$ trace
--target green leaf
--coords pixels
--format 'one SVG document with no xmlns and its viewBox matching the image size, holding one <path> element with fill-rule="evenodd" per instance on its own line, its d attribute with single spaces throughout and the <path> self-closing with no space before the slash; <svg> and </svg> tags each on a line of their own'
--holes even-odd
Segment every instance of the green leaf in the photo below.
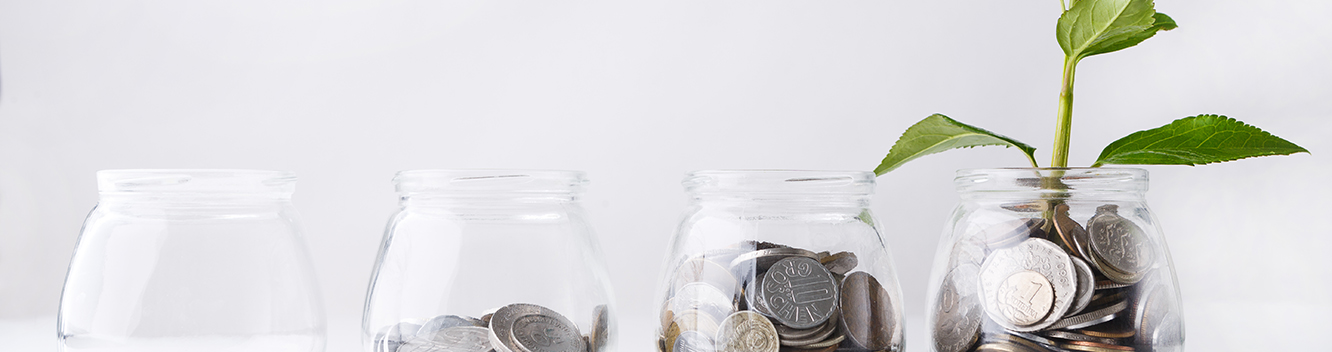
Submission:
<svg viewBox="0 0 1332 352">
<path fill-rule="evenodd" d="M 1034 167 L 1036 164 L 1033 155 L 1035 148 L 1007 137 L 976 127 L 961 123 L 941 114 L 933 114 L 908 128 L 897 141 L 875 171 L 876 175 L 882 175 L 899 167 L 910 160 L 951 149 L 994 145 L 1016 147 L 1024 152 Z"/>
<path fill-rule="evenodd" d="M 1258 128 L 1228 117 L 1216 115 L 1198 115 L 1177 120 L 1162 127 L 1133 133 L 1112 143 L 1104 149 L 1093 167 L 1109 164 L 1156 164 L 1195 165 L 1229 161 L 1253 157 L 1275 155 L 1286 155 L 1303 152 L 1308 153 L 1306 149 L 1273 135 Z"/>
<path fill-rule="evenodd" d="M 1168 16 L 1155 12 L 1153 2 L 1149 0 L 1083 0 L 1073 3 L 1071 8 L 1062 15 L 1057 24 L 1057 40 L 1067 56 L 1077 61 L 1089 56 L 1117 51 L 1133 46 L 1155 35 L 1158 31 L 1175 29 L 1178 25 Z"/>
</svg>

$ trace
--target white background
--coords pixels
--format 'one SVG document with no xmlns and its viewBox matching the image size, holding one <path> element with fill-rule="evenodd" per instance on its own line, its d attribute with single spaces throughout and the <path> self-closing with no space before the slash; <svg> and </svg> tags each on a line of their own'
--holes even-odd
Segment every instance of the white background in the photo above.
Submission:
<svg viewBox="0 0 1332 352">
<path fill-rule="evenodd" d="M 389 180 L 397 170 L 428 168 L 541 168 L 586 170 L 594 183 L 584 199 L 605 250 L 620 309 L 623 351 L 649 351 L 655 281 L 662 252 L 686 200 L 678 183 L 685 171 L 716 168 L 872 169 L 905 127 L 936 111 L 1035 145 L 1042 164 L 1049 159 L 1062 55 L 1053 37 L 1058 1 L 525 1 L 38 1 L 0 0 L 0 351 L 54 351 L 54 319 L 63 276 L 83 218 L 96 202 L 94 171 L 117 168 L 251 168 L 295 171 L 300 177 L 295 203 L 302 214 L 330 316 L 330 352 L 358 351 L 357 328 L 365 287 L 385 221 L 397 205 Z M 1113 139 L 1186 116 L 1217 112 L 1256 125 L 1310 149 L 1313 153 L 1196 167 L 1154 166 L 1148 199 L 1164 225 L 1182 285 L 1190 350 L 1315 349 L 1332 326 L 1332 234 L 1328 222 L 1332 194 L 1332 2 L 1286 0 L 1161 0 L 1156 7 L 1182 25 L 1127 51 L 1087 59 L 1079 68 L 1071 162 L 1085 166 Z M 881 178 L 874 207 L 892 246 L 910 318 L 909 350 L 924 350 L 925 283 L 941 225 L 957 200 L 950 181 L 957 168 L 1025 166 L 1015 149 L 979 148 L 925 157 Z"/>
</svg>

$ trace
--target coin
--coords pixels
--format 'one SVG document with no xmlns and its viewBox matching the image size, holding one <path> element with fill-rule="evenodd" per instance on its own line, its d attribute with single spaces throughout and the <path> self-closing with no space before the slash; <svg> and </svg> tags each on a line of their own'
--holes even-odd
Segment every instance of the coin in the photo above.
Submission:
<svg viewBox="0 0 1332 352">
<path fill-rule="evenodd" d="M 718 322 L 711 317 L 711 315 L 694 310 L 681 312 L 665 331 L 665 345 L 674 347 L 675 341 L 679 334 L 688 331 L 698 331 L 711 336 L 716 334 L 718 330 Z"/>
<path fill-rule="evenodd" d="M 841 300 L 841 322 L 842 332 L 851 343 L 870 350 L 881 350 L 888 349 L 899 341 L 901 329 L 890 292 L 882 286 L 876 278 L 865 272 L 859 271 L 849 274 L 842 283 Z"/>
<path fill-rule="evenodd" d="M 858 265 L 858 260 L 855 254 L 850 252 L 840 252 L 819 259 L 819 262 L 825 266 L 830 272 L 835 274 L 844 275 L 854 268 Z"/>
<path fill-rule="evenodd" d="M 1153 285 L 1147 293 L 1137 296 L 1134 309 L 1132 323 L 1136 332 L 1136 342 L 1145 345 L 1165 345 L 1166 342 L 1183 341 L 1182 332 L 1178 325 L 1177 316 L 1171 314 L 1170 303 L 1170 298 L 1164 286 L 1158 285 Z M 1165 326 L 1173 323 L 1177 326 Z"/>
<path fill-rule="evenodd" d="M 824 324 L 821 328 L 815 329 L 813 334 L 800 338 L 785 338 L 778 334 L 780 344 L 784 346 L 799 347 L 806 347 L 823 341 L 833 334 L 837 329 L 837 324 Z"/>
<path fill-rule="evenodd" d="M 845 335 L 836 335 L 826 339 L 820 342 L 813 343 L 805 346 L 800 347 L 799 349 L 812 349 L 816 350 L 824 348 L 835 348 L 841 343 L 845 340 Z"/>
<path fill-rule="evenodd" d="M 979 234 L 983 240 L 986 247 L 990 250 L 1005 248 L 1018 244 L 1031 237 L 1044 237 L 1043 230 L 1040 230 L 1045 220 L 1037 218 L 1028 218 L 1024 219 L 1016 219 L 989 226 Z"/>
<path fill-rule="evenodd" d="M 708 313 L 719 320 L 724 318 L 737 309 L 734 299 L 731 295 L 724 293 L 711 284 L 699 282 L 692 282 L 679 287 L 671 301 L 670 311 L 679 312 L 695 309 Z"/>
<path fill-rule="evenodd" d="M 1096 281 L 1095 288 L 1097 290 L 1107 290 L 1111 289 L 1122 288 L 1132 286 L 1132 284 L 1125 284 L 1112 281 L 1113 280 L 1104 280 Z"/>
<path fill-rule="evenodd" d="M 513 342 L 524 351 L 539 352 L 585 352 L 587 348 L 581 335 L 573 324 L 563 317 L 534 314 L 521 317 L 514 321 L 513 330 Z"/>
<path fill-rule="evenodd" d="M 958 352 L 963 351 L 976 342 L 978 338 L 982 312 L 974 286 L 977 280 L 977 274 L 978 268 L 974 265 L 965 265 L 954 268 L 946 275 L 940 287 L 936 303 L 937 308 L 935 312 L 933 336 L 936 352 Z"/>
<path fill-rule="evenodd" d="M 1022 346 L 1010 343 L 994 342 L 986 343 L 978 347 L 975 351 L 978 352 L 1032 352 L 1033 350 Z"/>
<path fill-rule="evenodd" d="M 1048 337 L 1065 340 L 1095 342 L 1107 344 L 1119 344 L 1118 339 L 1091 336 L 1075 332 L 1056 330 L 1051 330 L 1041 333 Z"/>
<path fill-rule="evenodd" d="M 428 338 L 423 337 L 421 338 L 428 341 L 441 351 L 454 352 L 490 352 L 493 348 L 489 340 L 489 329 L 483 327 L 469 326 L 455 326 L 442 329 L 437 331 Z"/>
<path fill-rule="evenodd" d="M 978 237 L 965 237 L 956 242 L 950 252 L 949 267 L 956 267 L 965 264 L 972 264 L 979 266 L 984 260 L 986 253 L 986 249 L 984 244 Z"/>
<path fill-rule="evenodd" d="M 794 256 L 785 258 L 774 263 L 764 276 L 761 291 L 765 304 L 777 321 L 784 325 L 796 328 L 810 328 L 824 323 L 838 307 L 838 284 L 827 269 L 815 260 L 807 257 Z"/>
<path fill-rule="evenodd" d="M 609 336 L 609 323 L 610 317 L 607 305 L 599 305 L 593 308 L 593 321 L 592 328 L 588 337 L 589 343 L 589 351 L 594 352 L 601 352 L 606 346 Z"/>
<path fill-rule="evenodd" d="M 826 330 L 835 329 L 839 320 L 840 320 L 835 314 L 834 317 L 829 318 L 828 322 L 817 327 L 805 329 L 797 329 L 781 325 L 775 325 L 775 328 L 779 336 L 779 339 L 783 341 L 790 340 L 804 340 L 821 333 Z"/>
<path fill-rule="evenodd" d="M 1054 207 L 1055 212 L 1054 217 L 1054 228 L 1058 238 L 1065 246 L 1067 251 L 1072 254 L 1081 258 L 1090 260 L 1086 251 L 1086 247 L 1089 241 L 1089 234 L 1084 228 L 1070 217 L 1069 213 L 1070 207 L 1066 204 L 1059 204 Z"/>
<path fill-rule="evenodd" d="M 1142 278 L 1155 261 L 1154 249 L 1141 227 L 1117 214 L 1118 205 L 1105 205 L 1097 208 L 1097 214 L 1088 221 L 1088 232 L 1090 236 L 1090 248 L 1093 253 L 1092 264 L 1100 269 L 1107 278 L 1122 283 L 1134 283 Z"/>
<path fill-rule="evenodd" d="M 1049 329 L 1077 329 L 1095 325 L 1113 320 L 1116 314 L 1128 307 L 1128 301 L 1119 301 L 1121 302 L 1104 307 L 1096 309 L 1090 312 L 1069 317 L 1062 319 L 1049 327 Z"/>
<path fill-rule="evenodd" d="M 1021 326 L 1029 326 L 1040 322 L 1052 313 L 1054 301 L 1054 291 L 1049 280 L 1043 275 L 1034 271 L 1024 270 L 1011 275 L 999 285 L 997 296 L 999 310 L 1009 323 Z"/>
<path fill-rule="evenodd" d="M 752 266 L 754 271 L 767 271 L 775 263 L 785 258 L 792 257 L 801 257 L 814 259 L 816 263 L 818 258 L 817 253 L 802 249 L 787 247 L 778 247 L 774 248 L 762 249 L 740 255 L 735 258 L 730 264 L 732 268 L 748 268 Z"/>
<path fill-rule="evenodd" d="M 493 347 L 499 352 L 582 352 L 586 350 L 586 345 L 575 325 L 562 315 L 548 308 L 531 304 L 517 303 L 502 307 L 495 312 L 490 323 L 490 333 L 489 338 Z"/>
<path fill-rule="evenodd" d="M 671 352 L 712 352 L 716 351 L 712 337 L 699 331 L 684 331 L 674 341 Z"/>
<path fill-rule="evenodd" d="M 425 323 L 417 330 L 416 334 L 422 338 L 427 339 L 431 339 L 433 335 L 447 328 L 463 326 L 482 326 L 480 320 L 467 317 L 463 317 L 455 315 L 440 315 L 429 320 Z"/>
<path fill-rule="evenodd" d="M 1075 290 L 1075 302 L 1063 316 L 1069 316 L 1080 312 L 1084 309 L 1091 303 L 1095 287 L 1094 280 L 1094 274 L 1086 262 L 1079 258 L 1070 256 L 1070 260 L 1074 265 L 1075 272 L 1078 280 Z"/>
<path fill-rule="evenodd" d="M 1071 341 L 1066 344 L 1059 345 L 1061 347 L 1070 350 L 1092 352 L 1103 352 L 1132 351 L 1136 350 L 1132 347 L 1083 341 Z"/>
<path fill-rule="evenodd" d="M 1076 274 L 1068 255 L 1056 245 L 1046 240 L 1038 238 L 1030 238 L 1016 246 L 997 250 L 990 254 L 982 265 L 980 272 L 981 299 L 982 305 L 992 320 L 1010 330 L 1025 332 L 1041 330 L 1053 324 L 1061 318 L 1062 314 L 1047 314 L 1036 324 L 1020 325 L 1015 321 L 999 318 L 1006 316 L 1005 309 L 1011 309 L 1012 302 L 1000 303 L 1000 287 L 1011 275 L 1023 271 L 1032 271 L 1040 274 L 1050 283 L 1054 298 L 1050 312 L 1064 312 L 1071 306 L 1075 298 Z"/>
<path fill-rule="evenodd" d="M 729 315 L 722 323 L 714 340 L 720 351 L 733 352 L 778 352 L 780 344 L 774 326 L 767 318 L 757 313 L 746 311 L 740 311 Z"/>
<path fill-rule="evenodd" d="M 398 350 L 401 345 L 415 336 L 415 332 L 420 329 L 420 325 L 408 322 L 401 323 L 386 327 L 377 334 L 375 340 L 375 348 L 376 352 L 394 352 Z"/>
</svg>

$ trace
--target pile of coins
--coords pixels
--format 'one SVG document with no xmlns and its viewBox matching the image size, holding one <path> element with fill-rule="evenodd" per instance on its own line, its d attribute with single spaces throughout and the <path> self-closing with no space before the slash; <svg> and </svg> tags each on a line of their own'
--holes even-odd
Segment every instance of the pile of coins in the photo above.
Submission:
<svg viewBox="0 0 1332 352">
<path fill-rule="evenodd" d="M 387 327 L 378 333 L 373 340 L 375 352 L 603 352 L 608 335 L 608 319 L 606 306 L 602 305 L 595 308 L 593 314 L 594 320 L 592 330 L 587 336 L 580 333 L 577 326 L 562 315 L 550 309 L 537 305 L 520 303 L 503 306 L 477 318 L 455 315 L 440 315 L 422 323 L 407 321 Z"/>
<path fill-rule="evenodd" d="M 965 237 L 952 248 L 949 267 L 938 292 L 934 322 L 934 348 L 940 352 L 975 351 L 1085 351 L 1089 352 L 1148 351 L 1179 348 L 1183 339 L 1179 318 L 1174 310 L 1172 292 L 1162 285 L 1155 271 L 1161 263 L 1154 245 L 1140 226 L 1119 215 L 1117 205 L 1102 205 L 1084 227 L 1069 217 L 1069 205 L 1060 203 L 1048 208 L 1048 218 L 1026 218 L 1003 223 Z"/>
<path fill-rule="evenodd" d="M 658 350 L 664 352 L 776 352 L 887 351 L 901 349 L 902 329 L 889 292 L 876 278 L 863 271 L 851 272 L 860 262 L 852 252 L 820 253 L 773 243 L 746 241 L 726 249 L 710 251 L 684 260 L 674 268 L 662 309 Z"/>
</svg>

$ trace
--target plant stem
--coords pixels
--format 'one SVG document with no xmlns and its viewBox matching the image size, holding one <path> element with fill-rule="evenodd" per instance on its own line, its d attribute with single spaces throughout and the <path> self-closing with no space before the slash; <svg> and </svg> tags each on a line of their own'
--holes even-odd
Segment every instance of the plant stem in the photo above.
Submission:
<svg viewBox="0 0 1332 352">
<path fill-rule="evenodd" d="M 1066 12 L 1069 8 L 1066 3 L 1065 0 L 1060 0 L 1061 5 L 1061 9 L 1065 10 Z"/>
<path fill-rule="evenodd" d="M 1066 57 L 1063 72 L 1062 86 L 1060 94 L 1055 137 L 1050 167 L 1067 167 L 1067 160 L 1071 134 L 1073 99 L 1073 90 L 1075 70 L 1078 59 L 1074 57 Z"/>
</svg>

